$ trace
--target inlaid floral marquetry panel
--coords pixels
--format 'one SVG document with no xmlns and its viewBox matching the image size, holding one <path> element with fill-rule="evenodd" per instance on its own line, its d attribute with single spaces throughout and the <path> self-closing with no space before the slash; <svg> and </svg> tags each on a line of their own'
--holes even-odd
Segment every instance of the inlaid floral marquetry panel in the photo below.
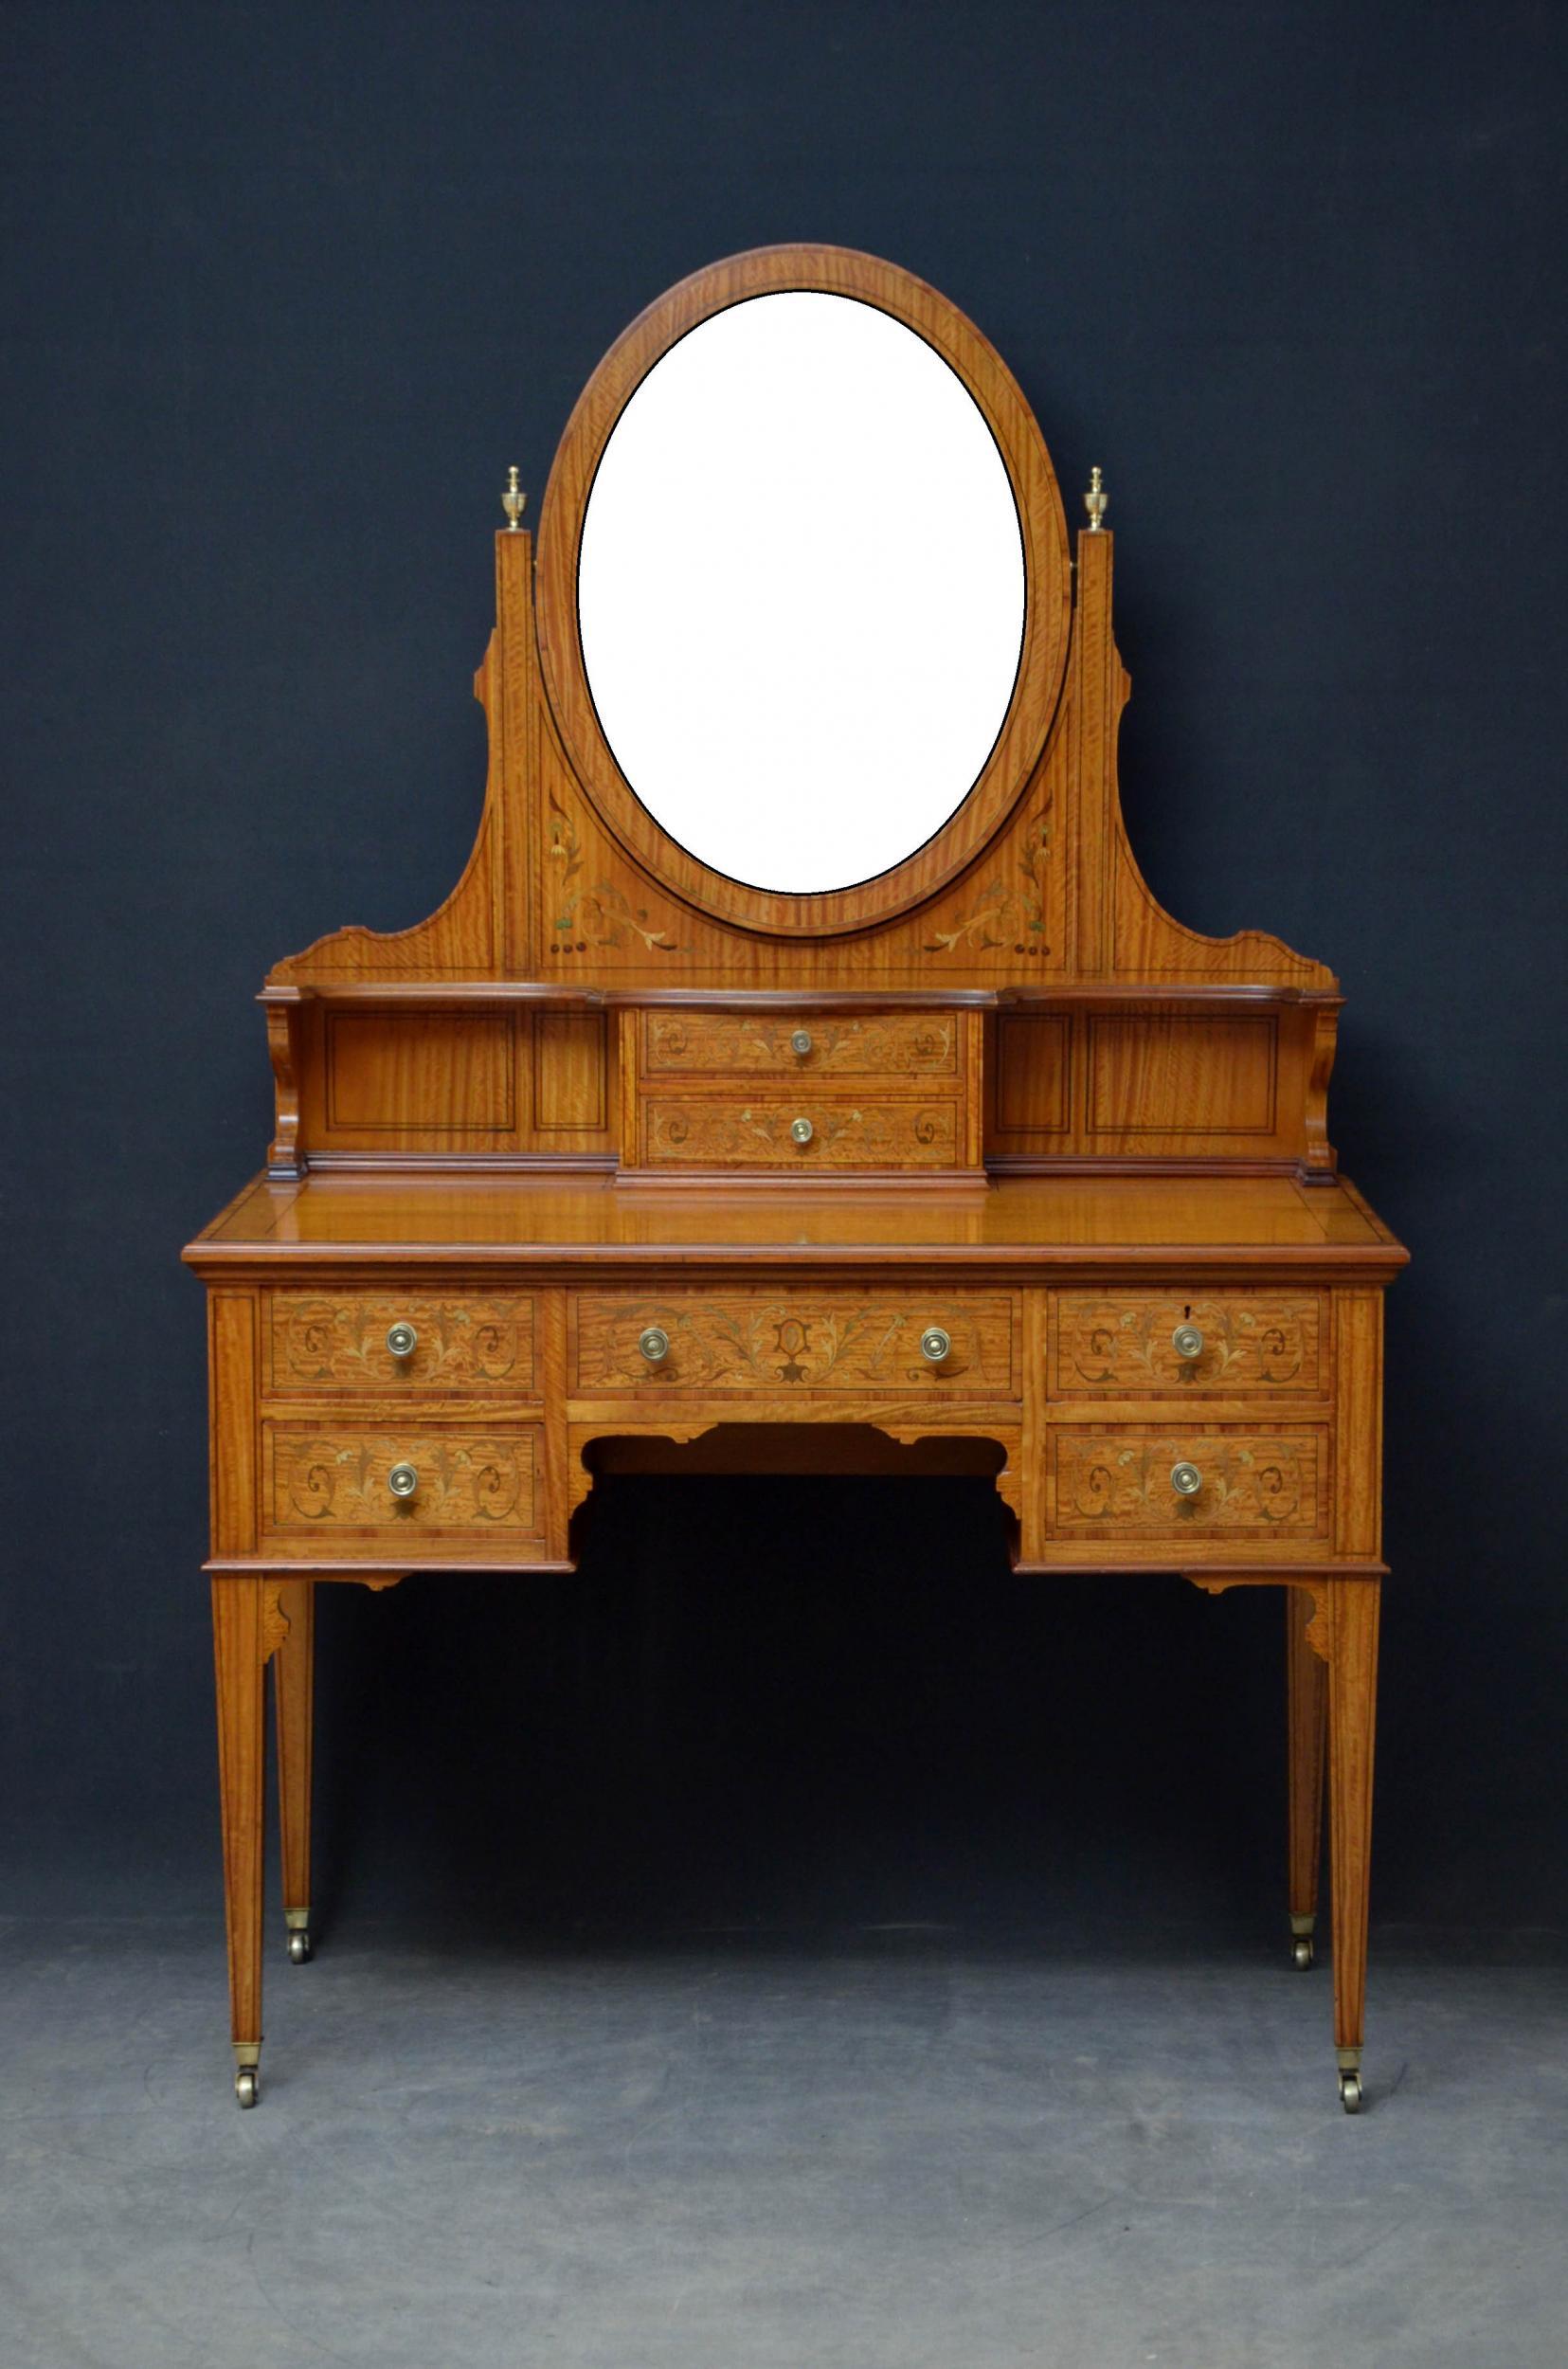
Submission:
<svg viewBox="0 0 1568 2369">
<path fill-rule="evenodd" d="M 1175 1540 L 1238 1533 L 1298 1539 L 1326 1536 L 1328 1511 L 1326 1432 L 1316 1428 L 1289 1432 L 1183 1429 L 1173 1426 L 1154 1432 L 1060 1426 L 1049 1435 L 1054 1483 L 1054 1531 L 1060 1535 Z M 1183 1494 L 1173 1476 L 1182 1468 L 1199 1477 L 1195 1491 Z"/>
<path fill-rule="evenodd" d="M 643 1067 L 646 1074 L 758 1073 L 778 1076 L 863 1076 L 892 1078 L 957 1074 L 959 1025 L 952 1014 L 836 1015 L 810 1013 L 798 1017 L 719 1012 L 653 1013 L 646 1015 Z"/>
<path fill-rule="evenodd" d="M 1117 1394 L 1144 1397 L 1199 1392 L 1218 1395 L 1255 1391 L 1316 1396 L 1327 1386 L 1322 1365 L 1323 1302 L 1320 1294 L 1233 1294 L 1199 1298 L 1173 1295 L 1095 1295 L 1062 1293 L 1056 1296 L 1056 1393 L 1062 1397 Z M 1202 1342 L 1196 1355 L 1183 1356 L 1176 1344 L 1179 1333 L 1189 1341 L 1195 1332 Z"/>
<path fill-rule="evenodd" d="M 635 1387 L 719 1391 L 788 1388 L 838 1392 L 1015 1395 L 1015 1301 L 1006 1295 L 953 1297 L 938 1292 L 903 1298 L 818 1294 L 775 1299 L 748 1294 L 696 1297 L 581 1294 L 575 1309 L 574 1388 L 579 1395 Z M 922 1355 L 921 1339 L 934 1327 L 948 1335 L 949 1352 L 936 1364 Z M 652 1363 L 640 1344 L 650 1330 L 668 1341 L 668 1354 Z"/>
<path fill-rule="evenodd" d="M 957 1102 L 827 1102 L 804 1094 L 789 1101 L 649 1100 L 644 1107 L 645 1157 L 650 1164 L 716 1166 L 862 1166 L 881 1163 L 893 1167 L 945 1167 L 958 1165 L 962 1138 Z M 791 1131 L 803 1118 L 812 1131 L 803 1146 Z"/>
<path fill-rule="evenodd" d="M 535 1507 L 536 1432 L 529 1428 L 499 1434 L 424 1428 L 330 1433 L 315 1425 L 265 1425 L 268 1468 L 267 1497 L 273 1532 L 293 1534 L 375 1530 L 385 1537 L 420 1529 L 464 1530 L 536 1536 Z M 412 1472 L 415 1485 L 406 1495 L 391 1488 L 390 1475 L 397 1467 Z"/>
<path fill-rule="evenodd" d="M 330 1294 L 279 1292 L 271 1294 L 267 1332 L 270 1365 L 267 1387 L 276 1395 L 316 1394 L 323 1389 L 412 1386 L 424 1391 L 532 1390 L 533 1378 L 532 1298 L 514 1294 L 453 1297 L 413 1293 L 346 1293 Z M 401 1327 L 413 1330 L 414 1346 L 400 1357 L 388 1347 L 388 1335 Z"/>
</svg>

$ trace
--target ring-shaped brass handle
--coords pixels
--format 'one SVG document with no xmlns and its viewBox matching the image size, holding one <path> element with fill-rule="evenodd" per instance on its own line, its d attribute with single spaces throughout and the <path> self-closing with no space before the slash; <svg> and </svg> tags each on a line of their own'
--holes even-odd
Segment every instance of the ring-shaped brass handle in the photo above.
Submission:
<svg viewBox="0 0 1568 2369">
<path fill-rule="evenodd" d="M 410 1357 L 417 1346 L 419 1336 L 413 1324 L 399 1321 L 390 1326 L 387 1335 L 387 1348 L 393 1358 L 402 1361 Z"/>
<path fill-rule="evenodd" d="M 1170 1477 L 1173 1490 L 1179 1496 L 1188 1498 L 1195 1497 L 1200 1491 L 1202 1484 L 1202 1476 L 1199 1468 L 1191 1461 L 1181 1460 L 1173 1467 Z"/>
<path fill-rule="evenodd" d="M 1184 1361 L 1195 1361 L 1201 1355 L 1204 1346 L 1204 1335 L 1197 1326 L 1184 1323 L 1176 1327 L 1172 1336 L 1172 1344 L 1177 1355 Z"/>
<path fill-rule="evenodd" d="M 406 1501 L 414 1496 L 419 1484 L 417 1469 L 410 1462 L 401 1461 L 391 1467 L 387 1476 L 387 1485 L 390 1492 L 396 1498 Z"/>
<path fill-rule="evenodd" d="M 931 1326 L 923 1332 L 920 1339 L 920 1350 L 923 1357 L 929 1363 L 936 1365 L 943 1363 L 948 1357 L 952 1346 L 949 1334 L 939 1326 Z"/>
<path fill-rule="evenodd" d="M 671 1344 L 668 1334 L 659 1327 L 649 1327 L 642 1331 L 639 1340 L 639 1348 L 644 1359 L 651 1365 L 662 1363 L 670 1353 Z"/>
</svg>

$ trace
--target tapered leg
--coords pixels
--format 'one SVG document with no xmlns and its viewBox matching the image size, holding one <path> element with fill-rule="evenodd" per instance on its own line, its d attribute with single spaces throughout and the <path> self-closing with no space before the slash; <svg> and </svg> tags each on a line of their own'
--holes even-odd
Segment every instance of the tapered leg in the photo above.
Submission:
<svg viewBox="0 0 1568 2369">
<path fill-rule="evenodd" d="M 1360 2073 L 1363 2034 L 1380 1582 L 1377 1580 L 1330 1581 L 1328 1690 L 1330 1826 L 1335 2034 L 1343 2100 L 1348 2111 L 1359 2110 L 1361 2099 Z"/>
<path fill-rule="evenodd" d="M 1288 1750 L 1288 1896 L 1294 1964 L 1304 1969 L 1312 1965 L 1318 1904 L 1327 1710 L 1328 1672 L 1324 1661 L 1307 1639 L 1307 1628 L 1315 1609 L 1312 1594 L 1299 1587 L 1286 1587 Z"/>
<path fill-rule="evenodd" d="M 237 2099 L 243 2107 L 255 2104 L 261 2042 L 264 1737 L 263 1578 L 224 1575 L 211 1581 L 222 1824 L 232 2042 L 235 2055 Z"/>
<path fill-rule="evenodd" d="M 307 1578 L 277 1582 L 277 1601 L 289 1627 L 277 1647 L 274 1662 L 276 1741 L 279 1799 L 283 1905 L 291 1958 L 297 1964 L 310 1958 L 312 1771 L 313 1738 L 315 1582 Z"/>
</svg>

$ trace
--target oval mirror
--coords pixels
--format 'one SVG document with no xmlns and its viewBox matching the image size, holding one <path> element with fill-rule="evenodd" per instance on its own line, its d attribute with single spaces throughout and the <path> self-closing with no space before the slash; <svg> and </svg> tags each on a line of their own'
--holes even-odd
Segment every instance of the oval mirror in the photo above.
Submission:
<svg viewBox="0 0 1568 2369">
<path fill-rule="evenodd" d="M 590 375 L 565 430 L 541 504 L 535 587 L 538 656 L 563 754 L 604 825 L 653 883 L 730 927 L 785 937 L 857 932 L 933 899 L 989 844 L 1033 777 L 1063 687 L 1072 600 L 1066 521 L 1050 457 L 1025 399 L 993 348 L 949 298 L 902 268 L 846 248 L 799 244 L 758 249 L 711 264 L 666 292 L 633 321 Z"/>
<path fill-rule="evenodd" d="M 988 423 L 959 375 L 918 333 L 870 303 L 835 294 L 792 291 L 749 298 L 701 321 L 668 350 L 635 388 L 604 444 L 586 504 L 578 560 L 578 622 L 584 669 L 599 723 L 625 781 L 660 828 L 705 867 L 759 890 L 802 895 L 846 889 L 886 872 L 922 848 L 963 804 L 986 764 L 1010 708 L 1023 643 L 1026 599 L 1023 540 L 1008 472 Z"/>
</svg>

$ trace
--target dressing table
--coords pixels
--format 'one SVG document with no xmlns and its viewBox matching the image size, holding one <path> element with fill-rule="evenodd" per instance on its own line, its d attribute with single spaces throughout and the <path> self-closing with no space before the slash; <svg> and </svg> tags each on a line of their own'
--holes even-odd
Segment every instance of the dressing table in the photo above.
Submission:
<svg viewBox="0 0 1568 2369">
<path fill-rule="evenodd" d="M 1205 938 L 1162 913 L 1142 880 L 1119 812 L 1115 740 L 1128 687 L 1112 634 L 1112 537 L 1098 469 L 1073 539 L 1038 425 L 1000 358 L 954 305 L 900 268 L 848 250 L 799 244 L 752 252 L 699 271 L 643 312 L 595 370 L 568 425 L 545 493 L 535 555 L 514 470 L 496 543 L 496 625 L 476 682 L 490 732 L 487 801 L 468 868 L 431 919 L 396 934 L 348 927 L 277 967 L 261 992 L 277 1101 L 267 1165 L 184 1254 L 207 1291 L 212 1596 L 235 2089 L 255 2104 L 261 2056 L 265 1665 L 272 1663 L 288 1955 L 310 1958 L 313 1594 L 319 1583 L 572 1570 L 597 1474 L 610 1471 L 976 1472 L 994 1478 L 1020 1574 L 1096 1574 L 1136 1606 L 1149 1575 L 1281 1590 L 1286 1613 L 1289 1954 L 1312 1965 L 1325 1788 L 1330 1831 L 1334 2042 L 1343 2105 L 1360 2109 L 1379 1608 L 1382 1296 L 1407 1255 L 1337 1169 L 1325 1110 L 1342 997 L 1332 973 L 1259 931 Z"/>
</svg>

